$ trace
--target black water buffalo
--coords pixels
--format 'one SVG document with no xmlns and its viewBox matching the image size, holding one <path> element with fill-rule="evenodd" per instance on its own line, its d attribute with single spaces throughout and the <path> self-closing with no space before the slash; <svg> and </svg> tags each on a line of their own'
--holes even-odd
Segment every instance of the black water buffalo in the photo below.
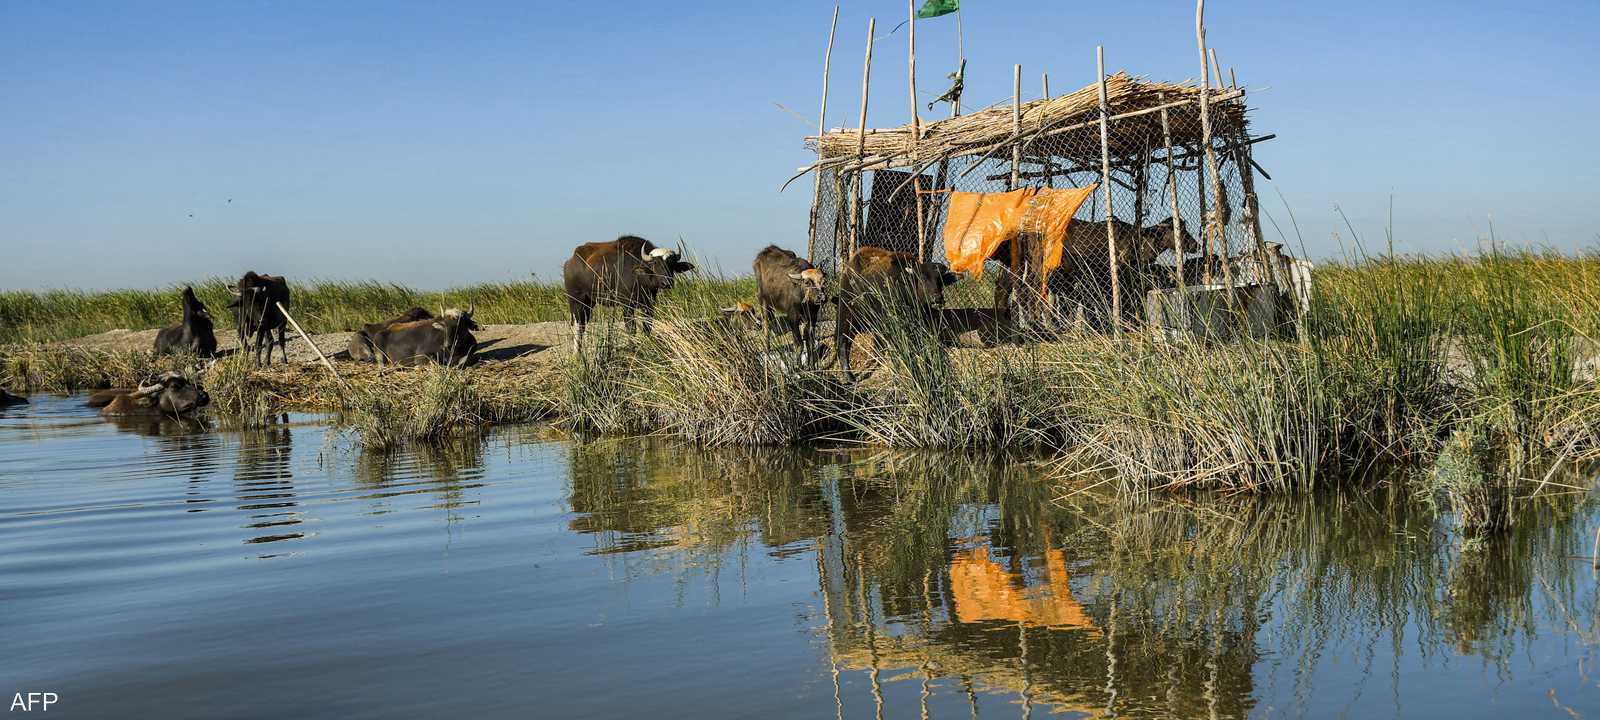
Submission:
<svg viewBox="0 0 1600 720">
<path fill-rule="evenodd" d="M 377 323 L 365 324 L 352 335 L 347 346 L 347 352 L 351 360 L 363 362 L 373 362 L 377 359 L 373 351 L 372 337 L 387 328 L 395 325 L 423 320 L 430 320 L 434 318 L 433 314 L 421 307 L 413 307 L 393 318 Z"/>
<path fill-rule="evenodd" d="M 287 319 L 278 305 L 290 306 L 290 292 L 286 281 L 282 276 L 261 275 L 249 270 L 231 289 L 235 297 L 228 307 L 233 309 L 240 348 L 253 346 L 256 364 L 261 364 L 263 349 L 267 365 L 271 363 L 271 332 L 277 330 L 277 344 L 283 357 L 283 362 L 287 365 L 286 340 Z"/>
<path fill-rule="evenodd" d="M 911 253 L 890 251 L 870 246 L 859 248 L 848 260 L 840 277 L 838 320 L 835 325 L 836 349 L 841 368 L 848 373 L 850 369 L 850 347 L 855 335 L 870 331 L 887 316 L 901 313 L 904 320 L 919 319 L 934 322 L 931 311 L 943 306 L 945 287 L 956 282 L 958 276 L 941 263 L 921 262 Z"/>
<path fill-rule="evenodd" d="M 775 316 L 781 316 L 791 328 L 794 336 L 794 347 L 797 352 L 814 353 L 816 325 L 820 309 L 827 301 L 825 274 L 810 262 L 792 252 L 770 244 L 756 256 L 753 266 L 758 288 L 758 298 L 764 311 L 768 333 L 772 333 L 776 327 Z"/>
<path fill-rule="evenodd" d="M 23 404 L 27 404 L 28 401 L 24 398 L 12 395 L 7 392 L 3 389 L 0 389 L 0 407 Z"/>
<path fill-rule="evenodd" d="M 470 364 L 477 342 L 471 331 L 482 329 L 472 319 L 472 310 L 449 309 L 439 317 L 392 324 L 382 328 L 371 336 L 372 350 L 379 364 L 390 362 L 405 365 L 417 365 L 429 362 L 456 367 L 463 367 Z"/>
<path fill-rule="evenodd" d="M 206 306 L 197 299 L 191 287 L 186 286 L 181 294 L 182 310 L 182 320 L 179 324 L 163 328 L 158 332 L 155 342 L 155 353 L 159 355 L 189 353 L 202 358 L 215 357 L 217 345 L 212 319 Z"/>
<path fill-rule="evenodd" d="M 575 328 L 574 347 L 580 349 L 588 320 L 597 306 L 620 306 L 623 310 L 627 332 L 634 333 L 634 312 L 640 312 L 645 333 L 649 333 L 657 293 L 673 287 L 676 275 L 694 270 L 694 265 L 682 260 L 681 249 L 658 248 L 645 239 L 634 236 L 623 236 L 612 242 L 586 243 L 577 247 L 563 266 L 563 280 Z"/>
<path fill-rule="evenodd" d="M 98 391 L 92 394 L 86 403 L 90 407 L 101 408 L 101 414 L 110 416 L 181 416 L 209 404 L 209 395 L 201 388 L 177 372 L 167 372 L 143 383 L 137 389 L 114 389 Z"/>
</svg>

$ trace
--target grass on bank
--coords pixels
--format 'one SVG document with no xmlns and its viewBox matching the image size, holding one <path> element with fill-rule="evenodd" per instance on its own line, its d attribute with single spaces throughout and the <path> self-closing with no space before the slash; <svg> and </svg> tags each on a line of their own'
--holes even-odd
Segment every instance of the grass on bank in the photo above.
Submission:
<svg viewBox="0 0 1600 720">
<path fill-rule="evenodd" d="M 491 422 L 549 418 L 576 430 L 611 434 L 653 432 L 711 444 L 788 444 L 820 439 L 911 447 L 1028 447 L 1067 455 L 1062 468 L 1107 468 L 1126 491 L 1184 488 L 1279 492 L 1392 480 L 1400 467 L 1418 493 L 1440 493 L 1479 513 L 1470 522 L 1490 530 L 1507 522 L 1510 499 L 1566 491 L 1559 470 L 1596 457 L 1600 396 L 1593 379 L 1600 319 L 1600 258 L 1492 252 L 1477 257 L 1377 258 L 1318 268 L 1312 308 L 1298 337 L 1224 344 L 1158 343 L 1132 331 L 1121 338 L 1074 332 L 1047 343 L 979 350 L 941 348 L 916 317 L 889 318 L 856 361 L 870 372 L 851 382 L 832 370 L 795 366 L 782 337 L 776 341 L 717 322 L 715 309 L 754 295 L 749 282 L 704 275 L 666 293 L 654 336 L 624 336 L 615 325 L 594 324 L 585 352 L 538 364 L 492 363 L 464 372 L 426 369 L 380 372 L 368 366 L 343 366 L 355 390 L 345 417 L 376 445 L 439 437 Z M 130 382 L 156 366 L 147 356 L 23 346 L 0 351 L 0 381 L 11 387 L 78 388 Z M 219 364 L 207 378 L 220 411 L 254 413 L 277 408 L 337 410 L 333 381 L 317 368 L 249 369 Z M 532 303 L 490 310 L 521 318 L 543 312 Z M 360 311 L 362 321 L 415 301 L 392 296 L 389 308 Z M 966 299 L 951 304 L 980 305 L 984 290 L 972 283 Z"/>
<path fill-rule="evenodd" d="M 422 291 L 398 285 L 373 282 L 299 281 L 291 277 L 292 311 L 307 332 L 315 334 L 347 331 L 396 315 L 415 305 L 437 311 L 444 308 L 476 306 L 475 318 L 482 324 L 514 324 L 571 320 L 565 295 L 560 284 L 536 281 L 480 284 L 439 291 Z M 180 285 L 164 289 L 93 291 L 69 290 L 27 291 L 0 291 L 0 344 L 60 341 L 118 329 L 143 330 L 175 324 L 181 319 Z M 756 295 L 753 278 L 698 280 L 692 277 L 680 284 L 687 291 L 663 294 L 661 311 L 666 314 L 705 315 Z M 212 313 L 219 337 L 232 329 L 226 307 L 232 297 L 227 287 L 231 280 L 212 278 L 192 283 L 197 296 Z"/>
</svg>

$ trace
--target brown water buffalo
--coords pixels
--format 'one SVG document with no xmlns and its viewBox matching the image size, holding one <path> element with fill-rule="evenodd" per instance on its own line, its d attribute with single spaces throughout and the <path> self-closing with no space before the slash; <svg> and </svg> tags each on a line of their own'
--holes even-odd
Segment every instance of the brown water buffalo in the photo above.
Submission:
<svg viewBox="0 0 1600 720">
<path fill-rule="evenodd" d="M 657 293 L 673 287 L 676 275 L 694 270 L 694 265 L 682 260 L 682 249 L 658 248 L 645 239 L 634 236 L 623 236 L 612 242 L 586 243 L 577 247 L 563 266 L 563 281 L 575 327 L 574 348 L 580 348 L 591 313 L 597 306 L 617 306 L 622 307 L 628 334 L 634 333 L 634 313 L 639 312 L 645 333 L 649 334 Z"/>
<path fill-rule="evenodd" d="M 86 403 L 90 407 L 100 408 L 103 416 L 181 416 L 209 404 L 209 397 L 203 389 L 177 372 L 167 372 L 141 384 L 137 389 L 114 389 L 98 391 L 92 394 Z"/>
<path fill-rule="evenodd" d="M 159 355 L 189 353 L 202 358 L 215 357 L 217 345 L 212 319 L 206 306 L 197 299 L 191 287 L 186 286 L 181 294 L 182 310 L 182 320 L 179 324 L 163 328 L 158 332 L 155 342 L 155 353 Z"/>
<path fill-rule="evenodd" d="M 719 309 L 722 323 L 728 330 L 736 332 L 765 327 L 766 324 L 761 317 L 758 309 L 754 304 L 744 301 L 738 301 L 732 306 Z"/>
<path fill-rule="evenodd" d="M 758 299 L 763 308 L 768 334 L 774 332 L 777 327 L 775 317 L 782 317 L 793 331 L 795 351 L 814 354 L 816 325 L 821 307 L 827 302 L 825 274 L 810 262 L 792 252 L 770 244 L 756 256 L 753 266 L 758 288 Z"/>
<path fill-rule="evenodd" d="M 934 324 L 942 344 L 954 346 L 961 345 L 968 334 L 972 334 L 978 345 L 988 347 L 1000 344 L 1009 338 L 1009 312 L 1003 309 L 983 308 L 937 308 L 934 317 Z"/>
<path fill-rule="evenodd" d="M 932 310 L 943 307 L 945 287 L 957 282 L 957 276 L 941 263 L 919 262 L 912 253 L 890 251 L 870 246 L 860 248 L 850 257 L 841 273 L 838 300 L 838 318 L 835 325 L 836 349 L 841 368 L 848 373 L 850 369 L 850 347 L 855 335 L 870 331 L 888 316 L 898 314 L 904 320 L 919 319 L 932 322 Z"/>
<path fill-rule="evenodd" d="M 393 318 L 377 323 L 365 324 L 352 335 L 348 342 L 347 353 L 352 360 L 363 362 L 374 362 L 376 357 L 373 351 L 372 337 L 386 328 L 399 324 L 434 319 L 433 313 L 419 307 L 413 307 Z"/>
<path fill-rule="evenodd" d="M 228 307 L 233 309 L 240 348 L 253 346 L 255 362 L 261 365 L 263 349 L 267 365 L 271 363 L 271 332 L 277 330 L 277 341 L 284 363 L 288 362 L 286 350 L 286 333 L 287 319 L 277 305 L 290 306 L 290 294 L 286 279 L 280 276 L 261 275 L 249 270 L 231 289 L 235 297 Z"/>
<path fill-rule="evenodd" d="M 416 365 L 432 362 L 448 366 L 463 367 L 471 363 L 477 342 L 471 331 L 481 329 L 472 318 L 472 310 L 449 309 L 437 318 L 398 323 L 386 326 L 371 336 L 372 349 L 378 363 L 391 362 L 404 365 Z"/>
</svg>

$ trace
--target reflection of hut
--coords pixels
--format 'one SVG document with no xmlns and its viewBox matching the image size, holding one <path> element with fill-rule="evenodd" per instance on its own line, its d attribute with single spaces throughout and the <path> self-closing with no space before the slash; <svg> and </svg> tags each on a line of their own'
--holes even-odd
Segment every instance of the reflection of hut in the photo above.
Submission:
<svg viewBox="0 0 1600 720">
<path fill-rule="evenodd" d="M 1063 552 L 1059 549 L 1048 549 L 1045 554 L 1045 569 L 1043 582 L 1031 584 L 1014 584 L 1014 575 L 990 557 L 990 547 L 985 544 L 957 552 L 951 560 L 949 569 L 950 589 L 954 601 L 957 621 L 965 623 L 1002 620 L 1063 629 L 1082 629 L 1098 635 L 1099 629 L 1084 607 L 1073 598 Z"/>
<path fill-rule="evenodd" d="M 994 230 L 1007 238 L 993 258 L 1024 278 L 1036 298 L 1048 288 L 1059 303 L 1071 302 L 1100 318 L 1131 318 L 1148 290 L 1197 284 L 1225 287 L 1247 279 L 1239 265 L 1244 251 L 1267 253 L 1259 224 L 1251 147 L 1266 138 L 1250 136 L 1244 91 L 1232 79 L 1224 86 L 1219 66 L 1204 67 L 1201 84 L 1153 82 L 1120 72 L 1107 77 L 1102 66 L 1096 83 L 1070 93 L 1024 102 L 1018 65 L 1012 101 L 969 114 L 893 128 L 865 128 L 867 82 L 863 82 L 862 126 L 829 130 L 807 139 L 818 160 L 806 169 L 817 173 L 810 243 L 811 261 L 833 271 L 858 247 L 877 246 L 935 260 L 944 246 L 948 257 L 970 233 L 970 217 L 950 217 L 953 193 L 1041 192 L 1098 186 L 1088 201 L 1076 206 L 1069 238 L 1037 235 L 1026 220 Z M 1064 245 L 1067 251 L 1056 273 L 1045 249 Z M 996 304 L 1010 303 L 1009 290 L 997 288 Z"/>
</svg>

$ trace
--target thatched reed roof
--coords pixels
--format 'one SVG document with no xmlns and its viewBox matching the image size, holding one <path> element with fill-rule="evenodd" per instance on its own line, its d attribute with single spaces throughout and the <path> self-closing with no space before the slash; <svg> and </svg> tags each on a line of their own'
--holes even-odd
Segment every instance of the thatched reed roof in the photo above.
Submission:
<svg viewBox="0 0 1600 720">
<path fill-rule="evenodd" d="M 912 126 L 866 130 L 863 157 L 857 160 L 860 137 L 857 129 L 836 129 L 806 141 L 819 155 L 817 166 L 850 169 L 902 166 L 943 158 L 987 154 L 1018 140 L 1030 144 L 1030 155 L 1045 147 L 1064 157 L 1099 157 L 1099 86 L 1091 85 L 1068 94 L 1021 104 L 1021 134 L 1014 130 L 1012 105 L 1007 103 L 962 116 L 923 123 L 921 140 L 914 142 Z M 1112 120 L 1110 124 L 1111 154 L 1115 157 L 1132 157 L 1154 139 L 1162 139 L 1159 112 L 1117 118 L 1186 100 L 1188 105 L 1168 108 L 1169 124 L 1174 145 L 1196 146 L 1201 140 L 1198 112 L 1199 88 L 1189 84 L 1148 82 L 1120 72 L 1107 78 L 1107 97 Z M 1211 93 L 1213 134 L 1244 132 L 1245 122 L 1243 91 L 1214 89 Z M 1039 138 L 1052 138 L 1043 146 Z"/>
</svg>

